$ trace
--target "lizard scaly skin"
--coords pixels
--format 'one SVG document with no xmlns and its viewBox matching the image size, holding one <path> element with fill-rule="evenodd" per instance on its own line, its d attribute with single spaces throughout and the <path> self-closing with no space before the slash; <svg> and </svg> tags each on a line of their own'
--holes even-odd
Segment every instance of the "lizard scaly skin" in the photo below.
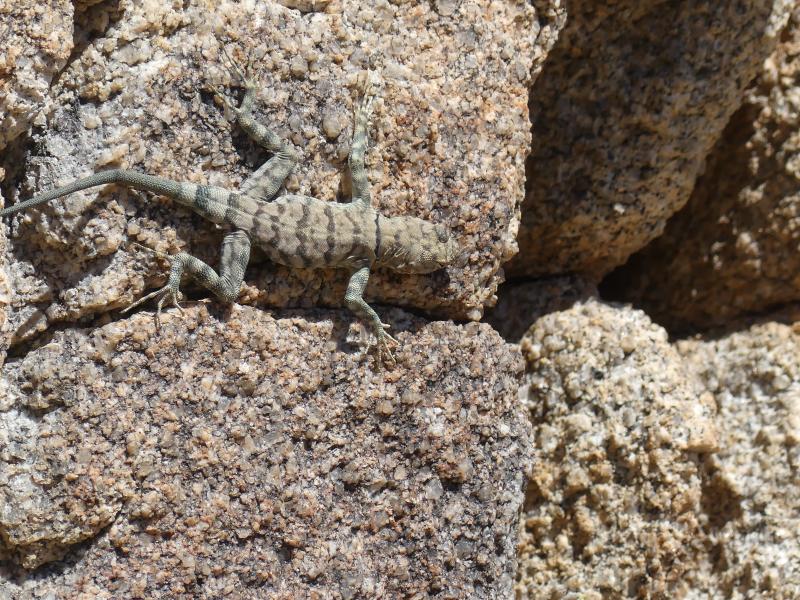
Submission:
<svg viewBox="0 0 800 600">
<path fill-rule="evenodd" d="M 202 261 L 184 252 L 171 256 L 170 276 L 166 285 L 129 306 L 126 311 L 153 297 L 159 297 L 157 317 L 166 298 L 179 308 L 178 297 L 181 277 L 185 271 L 221 300 L 230 303 L 237 299 L 249 259 L 251 243 L 258 244 L 275 263 L 298 268 L 343 268 L 352 272 L 344 300 L 347 307 L 371 327 L 376 337 L 379 364 L 385 352 L 393 360 L 387 343 L 394 340 L 386 331 L 387 327 L 363 298 L 371 268 L 380 266 L 408 273 L 428 273 L 444 267 L 454 259 L 457 248 L 445 227 L 411 216 L 385 217 L 371 206 L 369 183 L 364 164 L 368 121 L 373 98 L 368 76 L 364 98 L 355 111 L 354 133 L 349 158 L 352 181 L 352 202 L 344 204 L 293 194 L 274 197 L 299 158 L 292 146 L 254 118 L 252 111 L 256 88 L 252 80 L 245 78 L 245 94 L 239 107 L 233 106 L 218 92 L 231 109 L 239 126 L 256 142 L 272 153 L 272 157 L 245 181 L 237 192 L 213 186 L 184 183 L 125 169 L 103 171 L 0 210 L 0 218 L 87 188 L 107 184 L 120 184 L 168 197 L 215 223 L 227 225 L 231 230 L 225 237 L 222 245 L 219 273 Z"/>
</svg>

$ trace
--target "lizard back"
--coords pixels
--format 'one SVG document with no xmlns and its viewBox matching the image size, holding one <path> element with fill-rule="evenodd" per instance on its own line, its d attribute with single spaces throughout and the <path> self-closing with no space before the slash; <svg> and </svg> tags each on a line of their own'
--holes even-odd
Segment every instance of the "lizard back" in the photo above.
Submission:
<svg viewBox="0 0 800 600">
<path fill-rule="evenodd" d="M 256 244 L 261 247 L 273 262 L 295 268 L 343 267 L 350 268 L 371 264 L 375 259 L 375 250 L 377 243 L 377 213 L 372 209 L 357 208 L 352 205 L 325 201 L 306 196 L 290 194 L 278 197 L 271 202 L 261 202 L 245 197 L 240 197 L 241 210 L 244 214 L 241 219 L 231 219 L 231 224 L 248 232 Z"/>
</svg>

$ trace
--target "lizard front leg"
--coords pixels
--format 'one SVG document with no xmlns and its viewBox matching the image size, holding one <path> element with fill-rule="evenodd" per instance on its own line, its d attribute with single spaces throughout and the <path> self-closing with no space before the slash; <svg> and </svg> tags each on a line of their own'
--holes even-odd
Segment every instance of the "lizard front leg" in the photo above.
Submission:
<svg viewBox="0 0 800 600">
<path fill-rule="evenodd" d="M 356 108 L 354 112 L 353 138 L 351 144 L 348 160 L 352 182 L 352 201 L 368 207 L 371 203 L 370 187 L 365 165 L 365 155 L 368 142 L 368 123 L 374 97 L 371 78 L 372 74 L 368 70 L 364 94 L 361 102 Z"/>
<path fill-rule="evenodd" d="M 377 339 L 378 364 L 382 362 L 384 350 L 393 364 L 395 360 L 388 346 L 388 341 L 398 344 L 397 340 L 387 333 L 388 325 L 381 322 L 377 314 L 363 298 L 363 293 L 366 287 L 370 274 L 369 267 L 362 267 L 351 275 L 345 297 L 345 304 L 357 317 L 370 325 Z"/>
<path fill-rule="evenodd" d="M 355 108 L 353 134 L 348 161 L 351 173 L 352 185 L 352 203 L 366 210 L 370 210 L 371 199 L 369 182 L 364 160 L 368 141 L 368 123 L 374 98 L 372 85 L 371 72 L 368 72 L 363 99 Z M 388 346 L 389 341 L 399 344 L 394 338 L 387 333 L 388 325 L 381 322 L 379 317 L 363 298 L 363 293 L 366 287 L 370 273 L 369 267 L 365 266 L 355 271 L 351 276 L 345 298 L 345 304 L 354 314 L 370 325 L 377 339 L 378 361 L 380 365 L 384 352 L 394 364 L 395 360 Z"/>
<path fill-rule="evenodd" d="M 170 275 L 167 284 L 163 287 L 147 295 L 125 308 L 122 312 L 126 312 L 154 297 L 159 297 L 156 316 L 157 323 L 164 303 L 168 298 L 174 306 L 181 310 L 178 300 L 180 281 L 185 270 L 200 284 L 224 302 L 231 303 L 237 299 L 249 260 L 250 250 L 250 239 L 246 232 L 238 230 L 228 233 L 225 237 L 222 244 L 219 275 L 206 263 L 186 253 L 180 253 L 171 257 Z"/>
<path fill-rule="evenodd" d="M 352 203 L 366 210 L 370 208 L 371 202 L 370 186 L 365 165 L 365 155 L 368 142 L 368 123 L 374 97 L 372 83 L 372 73 L 368 71 L 363 98 L 354 111 L 353 137 L 348 160 L 352 183 Z M 377 339 L 378 362 L 382 361 L 384 350 L 394 364 L 394 358 L 388 346 L 388 340 L 400 345 L 394 338 L 387 333 L 388 325 L 381 322 L 378 316 L 362 297 L 370 275 L 369 267 L 363 267 L 352 273 L 345 297 L 346 306 L 362 320 L 370 324 Z"/>
</svg>

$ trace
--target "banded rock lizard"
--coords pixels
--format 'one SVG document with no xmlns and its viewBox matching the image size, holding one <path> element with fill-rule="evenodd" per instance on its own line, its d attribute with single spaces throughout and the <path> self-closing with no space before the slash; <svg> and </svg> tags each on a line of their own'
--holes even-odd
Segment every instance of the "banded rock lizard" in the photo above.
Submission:
<svg viewBox="0 0 800 600">
<path fill-rule="evenodd" d="M 192 210 L 210 221 L 230 228 L 222 243 L 219 272 L 190 254 L 182 252 L 170 257 L 170 272 L 167 284 L 128 306 L 126 311 L 153 297 L 158 297 L 156 320 L 166 299 L 179 309 L 179 285 L 184 271 L 224 302 L 231 303 L 237 299 L 249 259 L 251 242 L 263 248 L 270 260 L 294 268 L 341 268 L 350 270 L 351 274 L 344 300 L 347 307 L 370 326 L 377 339 L 378 364 L 385 354 L 394 361 L 387 342 L 397 343 L 363 295 L 372 267 L 384 267 L 407 273 L 429 273 L 451 264 L 457 252 L 457 246 L 444 226 L 411 216 L 385 217 L 372 208 L 369 184 L 364 159 L 368 136 L 368 122 L 374 97 L 368 73 L 364 96 L 354 112 L 353 136 L 349 156 L 353 197 L 349 203 L 331 202 L 297 194 L 276 195 L 299 158 L 293 146 L 254 118 L 253 112 L 256 84 L 231 60 L 231 71 L 244 81 L 245 93 L 239 107 L 233 106 L 219 89 L 214 91 L 230 108 L 237 124 L 272 156 L 246 180 L 236 192 L 213 186 L 179 182 L 127 169 L 115 169 L 99 172 L 0 210 L 0 218 L 84 189 L 105 184 L 118 184 L 165 196 Z"/>
</svg>

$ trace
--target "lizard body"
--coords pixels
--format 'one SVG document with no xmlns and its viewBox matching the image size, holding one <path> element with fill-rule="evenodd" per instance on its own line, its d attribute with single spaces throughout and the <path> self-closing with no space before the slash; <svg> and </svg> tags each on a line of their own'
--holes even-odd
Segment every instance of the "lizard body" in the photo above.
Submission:
<svg viewBox="0 0 800 600">
<path fill-rule="evenodd" d="M 125 311 L 155 296 L 159 296 L 157 317 L 167 297 L 177 308 L 180 279 L 185 271 L 224 302 L 234 302 L 238 296 L 249 259 L 251 242 L 263 248 L 270 260 L 294 268 L 344 268 L 352 271 L 344 302 L 352 312 L 370 325 L 377 338 L 379 362 L 384 351 L 391 357 L 387 341 L 394 341 L 375 312 L 362 298 L 372 266 L 381 266 L 408 273 L 427 273 L 446 266 L 455 258 L 456 246 L 445 228 L 411 216 L 389 217 L 381 215 L 371 206 L 369 185 L 364 164 L 369 114 L 373 98 L 368 81 L 364 98 L 355 111 L 354 133 L 349 156 L 353 193 L 351 202 L 346 204 L 325 201 L 302 195 L 275 196 L 298 160 L 293 147 L 255 119 L 252 112 L 256 84 L 244 77 L 246 92 L 239 107 L 232 106 L 221 93 L 217 93 L 233 111 L 237 123 L 251 138 L 272 153 L 272 157 L 246 180 L 237 192 L 213 186 L 178 182 L 130 170 L 114 169 L 97 173 L 1 210 L 0 218 L 84 189 L 105 184 L 120 184 L 168 197 L 213 222 L 232 228 L 222 243 L 219 273 L 197 258 L 182 252 L 171 257 L 170 276 L 166 285 L 129 306 Z"/>
</svg>

